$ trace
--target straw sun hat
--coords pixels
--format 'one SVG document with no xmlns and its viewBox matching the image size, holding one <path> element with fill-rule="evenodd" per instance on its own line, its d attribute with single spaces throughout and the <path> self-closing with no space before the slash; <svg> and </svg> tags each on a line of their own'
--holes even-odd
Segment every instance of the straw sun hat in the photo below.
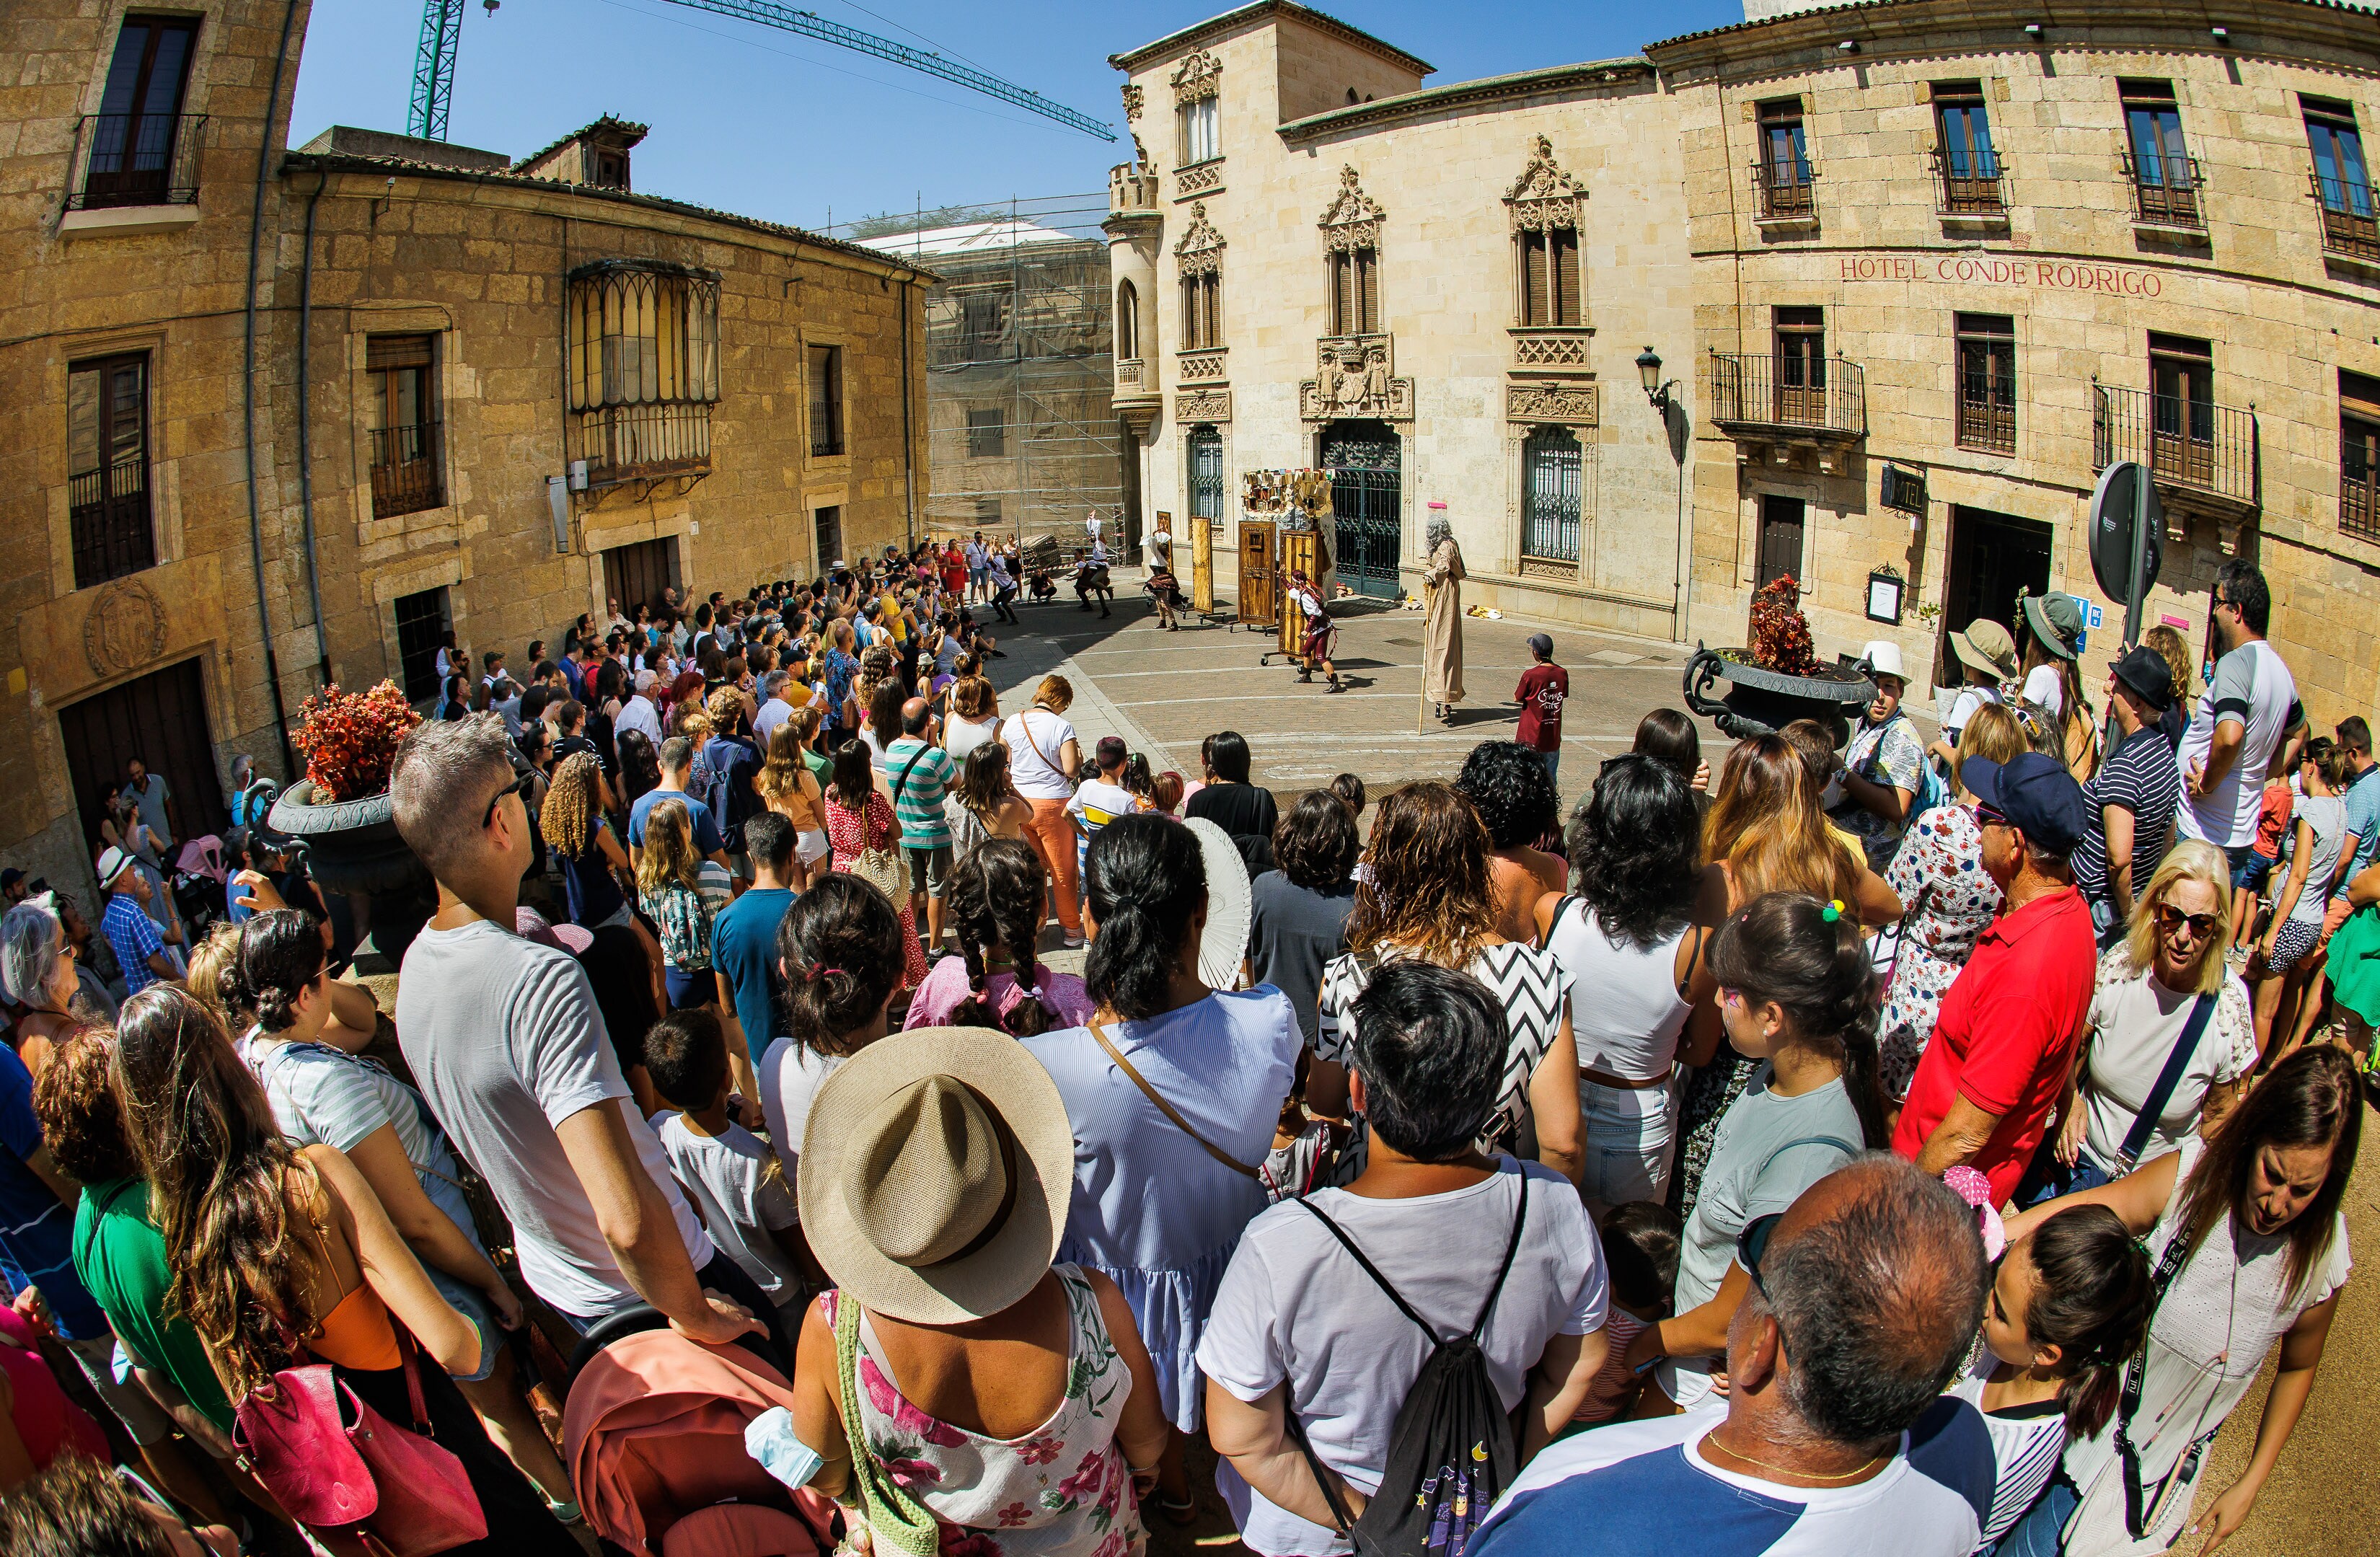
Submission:
<svg viewBox="0 0 2380 1557">
<path fill-rule="evenodd" d="M 1064 1103 L 1052 1079 L 1029 1051 L 1004 1033 L 983 1028 L 939 1027 L 893 1034 L 851 1055 L 820 1088 L 812 1105 L 798 1160 L 797 1194 L 809 1243 L 832 1281 L 868 1308 L 912 1324 L 954 1324 L 996 1314 L 1027 1295 L 1050 1269 L 1066 1222 L 1073 1186 L 1074 1137 Z"/>
</svg>

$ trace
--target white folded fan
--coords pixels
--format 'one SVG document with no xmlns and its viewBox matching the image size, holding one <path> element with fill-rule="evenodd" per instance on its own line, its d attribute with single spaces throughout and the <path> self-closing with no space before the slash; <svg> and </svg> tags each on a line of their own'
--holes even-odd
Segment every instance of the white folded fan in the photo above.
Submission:
<svg viewBox="0 0 2380 1557">
<path fill-rule="evenodd" d="M 1196 817 L 1185 821 L 1198 840 L 1204 859 L 1208 899 L 1200 953 L 1200 979 L 1211 988 L 1229 991 L 1238 987 L 1252 929 L 1252 892 L 1245 864 L 1231 835 L 1212 821 Z"/>
</svg>

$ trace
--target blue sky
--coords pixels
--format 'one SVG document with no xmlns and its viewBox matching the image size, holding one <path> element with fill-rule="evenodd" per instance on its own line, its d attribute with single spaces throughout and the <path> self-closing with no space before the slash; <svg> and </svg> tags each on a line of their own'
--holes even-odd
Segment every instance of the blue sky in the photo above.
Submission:
<svg viewBox="0 0 2380 1557">
<path fill-rule="evenodd" d="M 654 0 L 505 0 L 493 17 L 468 0 L 452 107 L 451 140 L 522 156 L 607 111 L 652 127 L 635 161 L 638 189 L 811 227 L 891 208 L 1104 190 L 1107 169 L 1128 154 L 1128 142 L 1107 143 L 922 73 L 792 34 Z M 1230 8 L 1226 0 L 1128 5 L 1049 0 L 1029 6 L 916 0 L 792 0 L 820 17 L 953 56 L 1122 128 L 1118 75 L 1105 57 Z M 1430 86 L 1544 65 L 1629 55 L 1647 41 L 1742 19 L 1741 0 L 1675 0 L 1660 7 L 1613 3 L 1461 5 L 1440 0 L 1330 0 L 1320 8 L 1436 64 Z M 297 89 L 293 140 L 299 143 L 334 122 L 402 131 L 420 18 L 419 0 L 317 0 Z"/>
</svg>

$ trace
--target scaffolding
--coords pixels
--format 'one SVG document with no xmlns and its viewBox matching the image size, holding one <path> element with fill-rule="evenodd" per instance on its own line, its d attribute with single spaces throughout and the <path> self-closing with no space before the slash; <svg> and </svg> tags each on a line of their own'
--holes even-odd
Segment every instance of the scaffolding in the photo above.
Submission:
<svg viewBox="0 0 2380 1557">
<path fill-rule="evenodd" d="M 1049 534 L 1070 547 L 1084 536 L 1084 521 L 1094 507 L 1107 520 L 1110 541 L 1124 541 L 1114 517 L 1126 503 L 1127 439 L 1112 408 L 1113 344 L 1108 242 L 1100 227 L 1110 210 L 1102 191 L 873 218 L 827 228 L 828 233 L 911 260 L 941 277 L 926 295 L 927 407 L 930 479 L 925 529 L 937 539 L 980 530 L 1028 541 Z"/>
</svg>

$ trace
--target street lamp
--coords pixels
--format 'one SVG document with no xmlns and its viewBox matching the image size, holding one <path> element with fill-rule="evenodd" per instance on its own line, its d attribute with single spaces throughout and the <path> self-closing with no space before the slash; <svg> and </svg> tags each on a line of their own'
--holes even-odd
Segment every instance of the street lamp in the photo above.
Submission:
<svg viewBox="0 0 2380 1557">
<path fill-rule="evenodd" d="M 1663 359 L 1648 345 L 1634 360 L 1649 405 L 1666 413 L 1670 405 L 1670 390 L 1675 380 L 1665 382 L 1660 378 Z"/>
</svg>

